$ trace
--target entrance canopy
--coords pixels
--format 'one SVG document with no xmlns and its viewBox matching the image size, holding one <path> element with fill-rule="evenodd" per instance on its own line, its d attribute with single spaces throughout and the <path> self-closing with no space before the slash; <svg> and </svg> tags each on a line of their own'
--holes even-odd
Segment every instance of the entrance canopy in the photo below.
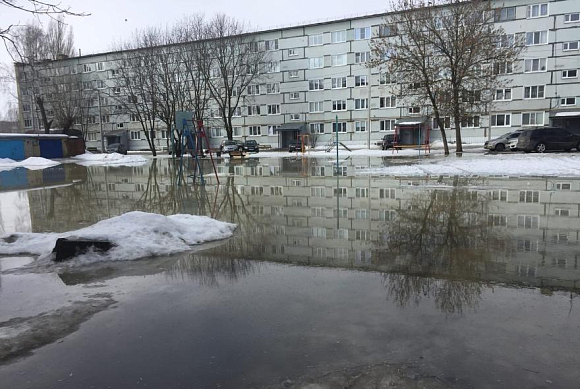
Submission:
<svg viewBox="0 0 580 389">
<path fill-rule="evenodd" d="M 286 123 L 279 126 L 280 127 L 274 129 L 275 132 L 296 131 L 301 132 L 305 132 L 307 126 L 303 123 Z"/>
<path fill-rule="evenodd" d="M 550 113 L 550 117 L 580 117 L 580 111 L 561 111 L 557 112 L 553 111 L 551 112 Z"/>
<path fill-rule="evenodd" d="M 421 125 L 427 121 L 428 117 L 424 116 L 420 117 L 410 117 L 402 118 L 398 120 L 395 122 L 395 126 L 417 126 Z"/>
</svg>

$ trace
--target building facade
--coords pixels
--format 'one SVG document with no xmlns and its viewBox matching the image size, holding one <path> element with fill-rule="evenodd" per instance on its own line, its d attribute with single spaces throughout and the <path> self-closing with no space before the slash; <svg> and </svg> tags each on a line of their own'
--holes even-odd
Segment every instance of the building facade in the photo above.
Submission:
<svg viewBox="0 0 580 389">
<path fill-rule="evenodd" d="M 340 140 L 348 144 L 374 144 L 393 129 L 399 119 L 416 116 L 430 125 L 432 121 L 428 114 L 400 104 L 392 78 L 365 66 L 370 56 L 370 41 L 381 36 L 386 14 L 377 14 L 362 17 L 256 32 L 257 38 L 269 52 L 270 62 L 266 81 L 250 87 L 233 122 L 234 139 L 254 139 L 261 144 L 279 147 L 286 146 L 285 130 L 300 131 L 316 138 L 319 145 L 330 141 L 337 126 Z M 578 77 L 580 66 L 580 10 L 577 0 L 539 1 L 531 0 L 494 1 L 495 21 L 508 35 L 522 34 L 527 46 L 518 62 L 500 71 L 510 75 L 511 86 L 492 91 L 494 98 L 489 115 L 477 117 L 462 128 L 463 142 L 478 142 L 516 129 L 549 124 L 580 128 L 580 83 Z M 90 91 L 94 97 L 85 121 L 88 147 L 101 149 L 101 134 L 120 131 L 128 133 L 130 150 L 148 149 L 141 127 L 134 117 L 115 104 L 115 95 L 120 93 L 114 80 L 118 75 L 116 59 L 117 53 L 111 52 L 42 63 L 48 73 L 56 71 L 80 75 L 80 88 Z M 19 99 L 20 125 L 25 130 L 41 129 L 39 113 L 34 104 L 34 86 L 26 79 L 25 70 L 21 65 L 16 65 Z M 218 119 L 208 118 L 206 125 L 213 146 L 219 144 L 227 135 Z M 168 133 L 160 122 L 153 141 L 158 149 L 168 147 Z M 440 131 L 430 128 L 430 141 L 440 139 Z M 449 120 L 448 139 L 454 141 L 455 133 Z M 48 109 L 48 116 L 55 113 Z"/>
</svg>

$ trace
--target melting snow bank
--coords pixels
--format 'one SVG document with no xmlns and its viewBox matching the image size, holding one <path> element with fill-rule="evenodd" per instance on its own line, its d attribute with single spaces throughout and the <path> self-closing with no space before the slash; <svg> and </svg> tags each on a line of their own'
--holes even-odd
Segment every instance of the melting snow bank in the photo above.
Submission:
<svg viewBox="0 0 580 389">
<path fill-rule="evenodd" d="M 39 170 L 58 165 L 61 163 L 56 161 L 40 157 L 30 157 L 22 161 L 15 161 L 11 159 L 5 158 L 0 158 L 0 171 L 10 170 L 15 168 L 22 167 L 32 170 Z"/>
<path fill-rule="evenodd" d="M 53 256 L 52 251 L 58 238 L 62 238 L 110 241 L 115 246 L 108 251 L 100 253 L 90 252 L 79 256 L 74 260 L 83 264 L 106 260 L 121 261 L 153 256 L 165 255 L 190 250 L 192 245 L 231 237 L 236 228 L 235 224 L 221 222 L 208 217 L 182 214 L 167 216 L 142 212 L 130 212 L 123 215 L 104 220 L 93 225 L 79 230 L 62 233 L 22 233 L 0 236 L 0 255 L 21 254 L 32 254 L 40 256 L 40 261 L 50 261 Z"/>
<path fill-rule="evenodd" d="M 116 153 L 106 154 L 98 154 L 86 153 L 71 158 L 70 160 L 80 165 L 85 166 L 107 165 L 118 166 L 140 166 L 148 162 L 148 160 L 142 156 L 138 155 L 124 155 Z"/>
<path fill-rule="evenodd" d="M 460 157 L 451 156 L 412 164 L 396 165 L 372 169 L 362 170 L 360 174 L 399 176 L 453 175 L 460 175 L 469 176 L 473 175 L 486 176 L 498 175 L 521 176 L 580 176 L 580 155 L 564 154 L 506 154 L 502 155 L 481 155 L 476 157 L 467 155 Z"/>
</svg>

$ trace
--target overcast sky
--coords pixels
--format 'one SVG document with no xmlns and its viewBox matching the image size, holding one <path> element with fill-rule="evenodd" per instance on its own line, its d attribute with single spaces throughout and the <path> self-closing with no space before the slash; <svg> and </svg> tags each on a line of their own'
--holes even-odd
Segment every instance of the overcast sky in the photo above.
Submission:
<svg viewBox="0 0 580 389">
<path fill-rule="evenodd" d="M 353 15 L 375 13 L 383 11 L 388 7 L 388 0 L 366 0 L 359 6 L 351 0 L 299 0 L 285 1 L 247 0 L 118 0 L 56 0 L 64 4 L 69 4 L 74 11 L 90 13 L 88 17 L 67 17 L 66 22 L 73 27 L 75 38 L 75 47 L 82 50 L 82 55 L 110 50 L 114 42 L 121 40 L 135 30 L 151 25 L 161 25 L 170 24 L 185 15 L 200 12 L 210 16 L 217 12 L 221 12 L 247 22 L 254 28 L 274 28 L 282 25 L 297 24 L 328 19 L 334 19 Z M 19 23 L 24 24 L 32 18 L 25 13 L 0 6 L 0 27 Z M 10 58 L 3 47 L 0 47 L 0 62 L 11 63 Z M 6 96 L 0 96 L 0 114 L 5 110 Z M 48 23 L 47 19 L 41 17 L 40 22 Z"/>
</svg>

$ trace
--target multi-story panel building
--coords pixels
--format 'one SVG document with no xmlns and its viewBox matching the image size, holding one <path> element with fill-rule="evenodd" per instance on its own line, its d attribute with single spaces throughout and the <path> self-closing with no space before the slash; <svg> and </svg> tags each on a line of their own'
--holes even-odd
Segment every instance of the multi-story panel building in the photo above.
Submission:
<svg viewBox="0 0 580 389">
<path fill-rule="evenodd" d="M 247 90 L 251 97 L 239 108 L 233 120 L 233 136 L 240 140 L 248 138 L 275 147 L 286 146 L 285 130 L 297 130 L 316 135 L 320 143 L 328 141 L 338 126 L 340 141 L 350 144 L 376 143 L 387 131 L 392 131 L 397 120 L 411 116 L 423 116 L 422 111 L 403 105 L 396 95 L 396 78 L 365 66 L 370 54 L 369 41 L 389 34 L 383 27 L 385 13 L 366 16 L 256 32 L 256 38 L 269 53 L 267 78 Z M 580 11 L 576 0 L 539 1 L 529 0 L 494 1 L 496 11 L 495 22 L 503 28 L 508 38 L 520 34 L 527 45 L 519 60 L 512 64 L 498 65 L 497 72 L 510 74 L 511 85 L 493 91 L 494 97 L 489 116 L 471 118 L 462 130 L 464 141 L 480 141 L 518 128 L 550 124 L 580 128 L 580 85 L 578 74 L 580 67 Z M 147 144 L 135 117 L 115 103 L 115 97 L 122 92 L 114 81 L 118 74 L 116 59 L 118 53 L 112 52 L 64 59 L 39 64 L 48 71 L 42 82 L 50 82 L 51 74 L 58 72 L 79 75 L 81 80 L 74 87 L 91 92 L 94 96 L 86 114 L 88 147 L 101 147 L 101 133 L 117 130 L 127 132 L 131 149 L 147 149 Z M 20 124 L 25 130 L 42 128 L 33 99 L 35 86 L 27 79 L 25 67 L 16 64 L 20 110 Z M 219 120 L 208 116 L 207 127 L 213 145 L 219 144 L 226 134 Z M 167 147 L 168 132 L 160 122 L 154 143 L 159 148 Z M 447 137 L 454 140 L 453 121 L 448 119 L 450 128 Z M 430 140 L 440 139 L 440 132 L 433 127 Z"/>
</svg>

